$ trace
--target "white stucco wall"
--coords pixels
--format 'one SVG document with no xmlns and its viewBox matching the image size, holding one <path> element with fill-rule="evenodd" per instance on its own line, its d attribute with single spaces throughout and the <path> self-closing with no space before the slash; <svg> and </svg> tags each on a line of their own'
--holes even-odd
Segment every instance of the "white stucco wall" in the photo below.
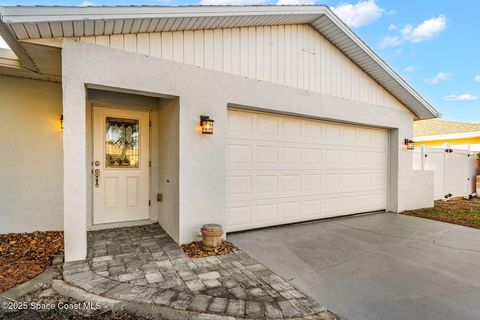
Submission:
<svg viewBox="0 0 480 320">
<path fill-rule="evenodd" d="M 389 201 L 389 210 L 398 211 L 415 205 L 405 199 L 421 198 L 424 189 L 416 179 L 416 174 L 412 169 L 412 153 L 404 149 L 403 140 L 412 136 L 413 115 L 406 110 L 389 108 L 278 85 L 179 63 L 81 42 L 66 41 L 62 52 L 63 66 L 64 113 L 68 115 L 67 119 L 76 119 L 65 123 L 64 145 L 65 159 L 76 159 L 65 163 L 65 218 L 66 260 L 84 259 L 86 253 L 85 216 L 89 214 L 86 195 L 85 136 L 85 86 L 98 85 L 180 97 L 179 102 L 179 242 L 184 243 L 195 239 L 202 224 L 211 222 L 225 225 L 226 219 L 225 209 L 226 201 L 226 156 L 225 152 L 227 123 L 227 106 L 232 105 L 338 121 L 391 128 L 391 159 Z M 199 115 L 207 115 L 215 120 L 215 133 L 211 135 L 202 135 L 198 128 Z"/>
<path fill-rule="evenodd" d="M 159 139 L 158 146 L 158 193 L 162 194 L 163 200 L 158 203 L 159 210 L 158 215 L 158 219 L 159 223 L 163 228 L 175 241 L 179 241 L 179 168 L 179 103 L 178 99 L 172 100 L 165 99 L 160 101 L 158 115 L 158 135 Z"/>
<path fill-rule="evenodd" d="M 60 85 L 54 83 L 0 76 L 0 144 L 1 148 L 0 165 L 0 233 L 27 232 L 38 230 L 63 230 L 63 179 L 62 132 L 59 119 L 62 112 L 62 93 Z"/>
<path fill-rule="evenodd" d="M 402 192 L 399 193 L 399 207 L 398 211 L 401 212 L 407 210 L 412 210 L 422 208 L 429 208 L 434 206 L 434 171 L 416 171 L 406 172 L 404 178 L 400 180 L 401 185 L 398 187 Z"/>
</svg>

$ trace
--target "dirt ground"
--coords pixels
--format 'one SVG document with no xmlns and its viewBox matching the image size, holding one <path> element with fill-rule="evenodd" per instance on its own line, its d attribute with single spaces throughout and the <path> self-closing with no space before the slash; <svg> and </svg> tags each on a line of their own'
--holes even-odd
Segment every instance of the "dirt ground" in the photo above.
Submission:
<svg viewBox="0 0 480 320">
<path fill-rule="evenodd" d="M 476 197 L 468 200 L 462 199 L 463 200 L 446 201 L 438 200 L 440 201 L 435 201 L 434 208 L 430 208 L 406 211 L 403 214 L 425 218 L 449 223 L 461 225 L 474 228 L 480 228 L 480 198 L 476 198 Z"/>
<path fill-rule="evenodd" d="M 0 293 L 8 289 L 24 282 L 36 276 L 44 271 L 46 267 L 50 266 L 55 255 L 63 254 L 64 250 L 63 232 L 56 232 L 52 231 L 46 232 L 21 233 L 0 234 Z"/>
</svg>

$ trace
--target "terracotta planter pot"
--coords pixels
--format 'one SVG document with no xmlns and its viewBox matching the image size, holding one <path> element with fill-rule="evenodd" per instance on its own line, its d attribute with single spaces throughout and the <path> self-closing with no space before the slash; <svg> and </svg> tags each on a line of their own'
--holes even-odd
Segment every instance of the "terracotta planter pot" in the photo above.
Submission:
<svg viewBox="0 0 480 320">
<path fill-rule="evenodd" d="M 202 226 L 201 230 L 203 241 L 203 249 L 208 251 L 212 251 L 216 249 L 221 243 L 221 238 L 223 234 L 223 229 L 221 225 L 215 224 L 207 224 Z"/>
</svg>

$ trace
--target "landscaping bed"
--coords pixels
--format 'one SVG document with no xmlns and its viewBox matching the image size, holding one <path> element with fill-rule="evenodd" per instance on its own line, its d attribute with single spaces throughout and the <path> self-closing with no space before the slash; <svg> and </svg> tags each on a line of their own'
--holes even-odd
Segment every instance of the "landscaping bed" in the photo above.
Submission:
<svg viewBox="0 0 480 320">
<path fill-rule="evenodd" d="M 215 250 L 209 251 L 203 249 L 203 245 L 202 241 L 193 242 L 186 244 L 180 246 L 186 254 L 191 258 L 200 258 L 205 257 L 222 255 L 234 253 L 240 250 L 230 242 L 222 239 L 222 243 Z"/>
<path fill-rule="evenodd" d="M 403 214 L 425 218 L 449 223 L 461 225 L 474 228 L 480 228 L 480 198 L 473 198 L 469 200 L 441 201 L 443 200 L 435 201 L 434 208 L 429 208 L 405 211 Z"/>
<path fill-rule="evenodd" d="M 0 292 L 5 291 L 34 277 L 43 272 L 52 262 L 53 256 L 63 254 L 64 249 L 63 232 L 37 232 L 30 233 L 22 233 L 0 234 Z"/>
</svg>

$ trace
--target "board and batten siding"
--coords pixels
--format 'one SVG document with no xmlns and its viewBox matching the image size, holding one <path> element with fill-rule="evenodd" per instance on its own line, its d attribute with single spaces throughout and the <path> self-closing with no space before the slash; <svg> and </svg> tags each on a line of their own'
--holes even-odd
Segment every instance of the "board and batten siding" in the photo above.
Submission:
<svg viewBox="0 0 480 320">
<path fill-rule="evenodd" d="M 296 88 L 304 89 L 338 97 L 393 108 L 407 109 L 401 103 L 354 63 L 310 25 L 302 24 L 298 25 L 287 25 L 184 31 L 81 37 L 79 40 L 143 54 L 228 73 Z"/>
</svg>

